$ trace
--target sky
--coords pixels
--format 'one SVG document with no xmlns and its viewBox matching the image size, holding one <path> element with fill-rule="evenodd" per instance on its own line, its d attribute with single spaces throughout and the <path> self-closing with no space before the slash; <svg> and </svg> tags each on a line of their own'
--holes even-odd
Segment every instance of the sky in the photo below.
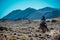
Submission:
<svg viewBox="0 0 60 40">
<path fill-rule="evenodd" d="M 60 0 L 0 0 L 0 18 L 2 18 L 10 13 L 11 11 L 16 10 L 18 9 L 23 10 L 29 7 L 37 9 L 37 10 L 45 7 L 49 7 L 56 8 L 60 9 Z"/>
</svg>

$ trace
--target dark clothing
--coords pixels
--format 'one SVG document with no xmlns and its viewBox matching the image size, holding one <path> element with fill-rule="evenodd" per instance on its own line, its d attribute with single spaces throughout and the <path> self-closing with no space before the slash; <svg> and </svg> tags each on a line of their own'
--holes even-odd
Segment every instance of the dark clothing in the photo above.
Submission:
<svg viewBox="0 0 60 40">
<path fill-rule="evenodd" d="M 44 22 L 39 23 L 42 25 L 46 25 L 46 23 Z"/>
<path fill-rule="evenodd" d="M 41 21 L 42 20 L 46 21 L 46 19 L 43 15 L 42 17 Z"/>
<path fill-rule="evenodd" d="M 47 20 L 44 18 L 40 19 L 43 20 Z"/>
<path fill-rule="evenodd" d="M 42 16 L 41 23 L 42 24 L 48 26 L 46 24 L 46 20 L 44 16 Z"/>
</svg>

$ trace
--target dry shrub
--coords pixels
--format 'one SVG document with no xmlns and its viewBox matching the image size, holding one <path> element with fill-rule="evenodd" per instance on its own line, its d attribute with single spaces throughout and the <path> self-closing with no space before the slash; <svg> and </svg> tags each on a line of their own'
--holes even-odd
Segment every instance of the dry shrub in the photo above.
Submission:
<svg viewBox="0 0 60 40">
<path fill-rule="evenodd" d="M 12 37 L 10 37 L 9 40 L 16 40 L 16 38 Z"/>
<path fill-rule="evenodd" d="M 0 26 L 0 31 L 6 30 L 7 32 L 8 28 Z"/>
<path fill-rule="evenodd" d="M 56 35 L 58 36 L 55 36 L 53 40 L 60 40 L 60 35 Z"/>
<path fill-rule="evenodd" d="M 57 20 L 53 20 L 50 22 L 57 22 Z"/>
</svg>

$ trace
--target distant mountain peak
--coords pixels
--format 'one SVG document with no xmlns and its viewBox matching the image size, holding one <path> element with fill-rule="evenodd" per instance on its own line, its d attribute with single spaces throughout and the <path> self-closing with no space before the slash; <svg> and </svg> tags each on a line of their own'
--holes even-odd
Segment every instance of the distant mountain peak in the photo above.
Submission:
<svg viewBox="0 0 60 40">
<path fill-rule="evenodd" d="M 36 10 L 36 9 L 29 7 L 24 10 Z"/>
<path fill-rule="evenodd" d="M 44 7 L 47 8 L 53 8 L 51 7 Z"/>
</svg>

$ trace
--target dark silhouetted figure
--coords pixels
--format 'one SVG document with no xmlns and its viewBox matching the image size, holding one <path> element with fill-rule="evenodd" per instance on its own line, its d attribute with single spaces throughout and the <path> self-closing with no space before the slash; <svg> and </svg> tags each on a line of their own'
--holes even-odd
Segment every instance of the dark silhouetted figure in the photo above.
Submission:
<svg viewBox="0 0 60 40">
<path fill-rule="evenodd" d="M 45 33 L 47 31 L 49 31 L 47 27 L 46 20 L 45 16 L 42 16 L 41 22 L 40 25 L 40 29 L 42 29 L 42 32 Z"/>
</svg>

